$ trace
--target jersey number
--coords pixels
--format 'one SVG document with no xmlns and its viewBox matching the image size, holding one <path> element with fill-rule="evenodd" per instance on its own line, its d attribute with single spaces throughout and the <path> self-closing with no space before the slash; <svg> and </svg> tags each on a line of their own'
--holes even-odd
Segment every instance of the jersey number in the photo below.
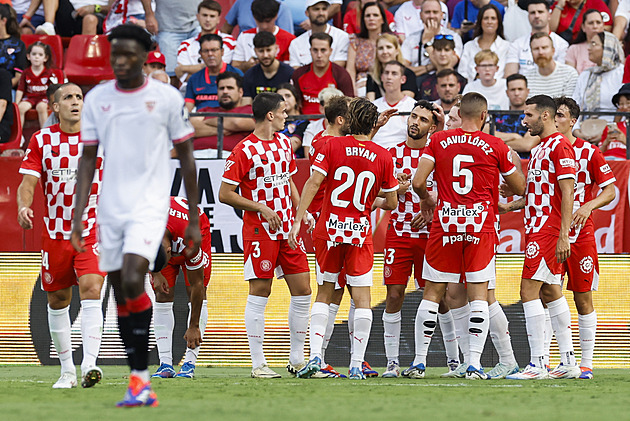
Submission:
<svg viewBox="0 0 630 421">
<path fill-rule="evenodd" d="M 334 207 L 346 208 L 350 205 L 350 201 L 340 199 L 339 196 L 354 185 L 354 191 L 352 201 L 355 208 L 361 212 L 365 210 L 365 204 L 368 195 L 374 185 L 376 180 L 374 174 L 369 171 L 363 171 L 356 176 L 353 169 L 347 166 L 341 166 L 335 171 L 334 180 L 342 180 L 344 174 L 347 176 L 346 181 L 332 191 L 331 196 L 331 201 Z"/>
<path fill-rule="evenodd" d="M 473 157 L 469 155 L 460 155 L 455 156 L 453 160 L 453 176 L 459 180 L 453 182 L 453 187 L 456 193 L 460 195 L 465 195 L 469 193 L 472 189 L 473 183 L 473 174 L 471 170 L 466 168 L 461 168 L 462 162 L 469 163 L 473 163 L 474 161 Z M 463 184 L 461 178 L 461 177 L 464 177 Z"/>
<path fill-rule="evenodd" d="M 49 270 L 49 257 L 48 252 L 42 250 L 42 267 L 44 267 L 44 269 Z"/>
<path fill-rule="evenodd" d="M 389 248 L 384 250 L 385 258 L 385 264 L 386 264 L 390 265 L 394 263 L 394 259 L 395 249 L 393 248 Z"/>
<path fill-rule="evenodd" d="M 259 258 L 261 255 L 260 244 L 257 240 L 256 242 L 252 242 L 252 245 L 254 249 L 252 252 L 252 256 L 255 258 Z"/>
</svg>

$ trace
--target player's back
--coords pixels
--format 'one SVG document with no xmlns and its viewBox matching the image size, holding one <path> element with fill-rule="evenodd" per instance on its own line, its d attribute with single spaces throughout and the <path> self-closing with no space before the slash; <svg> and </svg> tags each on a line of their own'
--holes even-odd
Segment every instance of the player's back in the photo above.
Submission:
<svg viewBox="0 0 630 421">
<path fill-rule="evenodd" d="M 315 158 L 327 142 L 335 136 L 323 135 L 324 131 L 323 131 L 314 136 L 311 144 L 311 148 L 309 150 L 309 159 L 311 166 L 314 162 Z M 322 185 L 313 199 L 310 206 L 309 205 L 308 211 L 315 215 L 316 219 L 321 211 L 325 194 L 325 189 Z"/>
</svg>

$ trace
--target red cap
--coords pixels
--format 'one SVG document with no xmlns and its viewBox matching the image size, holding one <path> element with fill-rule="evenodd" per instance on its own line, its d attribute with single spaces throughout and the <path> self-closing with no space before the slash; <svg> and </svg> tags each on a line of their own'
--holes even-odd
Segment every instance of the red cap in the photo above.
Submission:
<svg viewBox="0 0 630 421">
<path fill-rule="evenodd" d="M 148 55 L 146 62 L 146 64 L 157 63 L 159 63 L 165 66 L 166 66 L 165 55 L 157 51 L 150 51 Z"/>
</svg>

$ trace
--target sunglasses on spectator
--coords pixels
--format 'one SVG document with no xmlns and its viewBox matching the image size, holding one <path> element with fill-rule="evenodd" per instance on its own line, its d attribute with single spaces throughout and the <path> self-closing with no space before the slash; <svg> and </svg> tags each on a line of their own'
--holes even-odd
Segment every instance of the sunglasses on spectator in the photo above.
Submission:
<svg viewBox="0 0 630 421">
<path fill-rule="evenodd" d="M 445 40 L 453 41 L 454 39 L 452 35 L 446 34 L 439 34 L 434 37 L 435 40 L 447 39 Z"/>
</svg>

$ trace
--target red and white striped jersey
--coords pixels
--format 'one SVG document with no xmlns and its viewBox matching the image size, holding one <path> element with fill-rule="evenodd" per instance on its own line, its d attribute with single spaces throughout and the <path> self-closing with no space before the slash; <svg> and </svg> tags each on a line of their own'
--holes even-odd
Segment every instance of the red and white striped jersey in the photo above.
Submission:
<svg viewBox="0 0 630 421">
<path fill-rule="evenodd" d="M 294 214 L 290 184 L 291 176 L 297 172 L 297 166 L 295 162 L 290 139 L 281 133 L 275 133 L 274 139 L 268 141 L 259 139 L 253 133 L 237 144 L 226 161 L 222 181 L 240 187 L 240 193 L 243 197 L 265 205 L 277 213 L 282 222 L 282 226 L 276 231 L 270 230 L 269 224 L 259 213 L 251 211 L 244 211 L 243 220 L 243 239 L 248 240 L 264 239 L 268 238 L 274 240 L 288 239 L 288 235 L 294 219 Z"/>
<path fill-rule="evenodd" d="M 58 123 L 35 133 L 31 139 L 19 172 L 41 178 L 46 204 L 44 219 L 45 226 L 51 239 L 62 239 L 69 240 L 71 235 L 73 214 L 75 203 L 76 180 L 79 161 L 83 148 L 79 133 L 70 134 L 62 131 Z M 95 175 L 83 217 L 85 228 L 83 234 L 84 238 L 94 233 L 94 228 L 96 221 L 96 213 L 97 201 L 102 179 L 103 161 L 101 148 L 99 148 Z"/>
<path fill-rule="evenodd" d="M 202 244 L 197 255 L 189 258 L 188 259 L 182 254 L 186 246 L 185 237 L 185 233 L 189 222 L 188 203 L 186 199 L 182 197 L 171 197 L 169 211 L 169 215 L 166 228 L 171 235 L 171 252 L 172 256 L 168 263 L 175 265 L 185 265 L 186 269 L 191 270 L 195 270 L 203 267 L 207 267 L 210 263 L 211 250 L 203 249 L 203 245 L 209 244 L 210 232 L 210 224 L 207 216 L 199 207 L 199 225 L 202 236 Z"/>
<path fill-rule="evenodd" d="M 541 141 L 539 145 L 531 151 L 531 155 L 528 167 L 525 214 L 524 219 L 526 230 L 526 234 L 539 232 L 542 228 L 559 230 L 561 223 L 561 206 L 562 196 L 558 181 L 566 178 L 575 179 L 576 175 L 575 153 L 569 141 L 561 133 L 554 133 Z"/>
</svg>

